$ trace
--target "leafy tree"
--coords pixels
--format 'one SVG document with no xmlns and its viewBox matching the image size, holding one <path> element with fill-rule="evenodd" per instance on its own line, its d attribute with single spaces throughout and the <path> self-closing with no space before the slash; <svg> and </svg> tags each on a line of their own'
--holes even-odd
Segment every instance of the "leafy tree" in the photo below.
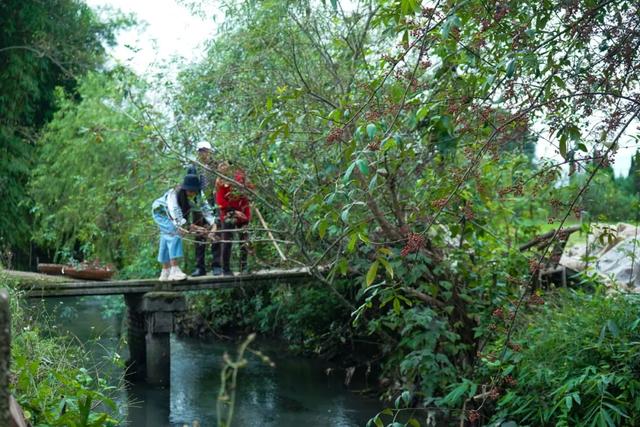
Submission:
<svg viewBox="0 0 640 427">
<path fill-rule="evenodd" d="M 529 238 L 546 212 L 563 222 L 574 211 L 584 193 L 638 113 L 636 44 L 640 39 L 632 29 L 638 22 L 638 5 L 633 2 L 542 2 L 524 1 L 444 3 L 404 1 L 367 1 L 346 12 L 339 2 L 239 2 L 228 7 L 226 20 L 203 62 L 184 72 L 176 89 L 176 113 L 192 132 L 216 139 L 224 156 L 234 158 L 249 171 L 257 185 L 256 202 L 269 211 L 269 221 L 296 243 L 288 255 L 309 266 L 329 265 L 330 274 L 316 273 L 323 285 L 334 290 L 341 274 L 356 273 L 357 279 L 346 280 L 355 294 L 344 293 L 343 305 L 353 305 L 356 333 L 369 332 L 379 341 L 387 375 L 402 379 L 402 387 L 425 405 L 442 395 L 447 385 L 473 375 L 478 351 L 488 333 L 487 315 L 498 302 L 516 298 L 531 284 L 538 265 L 517 252 L 516 242 Z M 548 133 L 567 163 L 571 153 L 600 152 L 582 185 L 567 193 L 554 188 L 560 173 L 560 164 L 544 163 L 534 170 L 524 154 L 528 136 Z M 583 131 L 590 122 L 599 121 L 599 133 L 589 135 Z"/>
<path fill-rule="evenodd" d="M 31 230 L 30 201 L 25 195 L 31 168 L 38 162 L 34 155 L 34 147 L 38 131 L 52 116 L 54 109 L 54 88 L 60 86 L 71 91 L 76 83 L 76 77 L 103 64 L 105 57 L 104 44 L 112 45 L 114 41 L 114 31 L 130 21 L 115 15 L 113 21 L 101 22 L 88 6 L 75 0 L 33 1 L 18 1 L 10 0 L 0 3 L 0 84 L 2 88 L 0 98 L 0 176 L 0 198 L 4 201 L 0 209 L 0 246 L 23 252 L 29 243 Z"/>
<path fill-rule="evenodd" d="M 120 267 L 140 261 L 140 245 L 156 234 L 149 213 L 151 201 L 176 182 L 175 175 L 181 170 L 181 166 L 161 156 L 164 146 L 162 141 L 150 137 L 151 129 L 142 124 L 143 111 L 138 107 L 145 93 L 145 85 L 127 70 L 118 68 L 108 73 L 89 73 L 80 80 L 77 97 L 58 89 L 57 111 L 43 132 L 39 144 L 39 163 L 33 170 L 30 193 L 33 198 L 37 230 L 36 239 L 42 245 L 55 247 L 58 254 L 66 254 L 80 258 L 95 256 L 114 262 Z M 153 258 L 148 251 L 143 251 L 147 265 L 153 265 Z"/>
</svg>

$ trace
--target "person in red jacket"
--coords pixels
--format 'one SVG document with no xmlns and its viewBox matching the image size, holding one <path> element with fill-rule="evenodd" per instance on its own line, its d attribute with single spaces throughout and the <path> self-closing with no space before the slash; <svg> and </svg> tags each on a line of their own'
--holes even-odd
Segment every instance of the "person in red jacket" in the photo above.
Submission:
<svg viewBox="0 0 640 427">
<path fill-rule="evenodd" d="M 244 171 L 238 168 L 234 171 L 228 163 L 222 163 L 218 169 L 221 174 L 234 179 L 240 186 L 235 183 L 220 178 L 216 179 L 216 203 L 218 207 L 222 229 L 221 256 L 214 261 L 213 275 L 231 275 L 230 262 L 234 232 L 238 232 L 238 240 L 243 242 L 240 247 L 240 272 L 247 272 L 248 242 L 248 233 L 246 229 L 251 217 L 250 201 L 243 190 L 245 186 L 249 188 Z"/>
</svg>

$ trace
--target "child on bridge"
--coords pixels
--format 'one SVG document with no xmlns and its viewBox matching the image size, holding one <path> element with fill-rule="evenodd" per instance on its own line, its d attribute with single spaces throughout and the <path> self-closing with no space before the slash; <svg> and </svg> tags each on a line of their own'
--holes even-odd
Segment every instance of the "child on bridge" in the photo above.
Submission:
<svg viewBox="0 0 640 427">
<path fill-rule="evenodd" d="M 160 236 L 158 260 L 162 265 L 162 270 L 159 281 L 170 281 L 185 280 L 188 276 L 179 268 L 179 262 L 183 255 L 182 236 L 192 231 L 197 232 L 204 228 L 192 224 L 189 230 L 185 229 L 186 219 L 192 209 L 199 209 L 210 228 L 215 229 L 215 222 L 211 208 L 201 193 L 201 183 L 199 177 L 193 174 L 187 174 L 184 178 L 182 185 L 169 190 L 162 196 L 154 201 L 152 207 L 152 215 L 160 231 Z"/>
</svg>

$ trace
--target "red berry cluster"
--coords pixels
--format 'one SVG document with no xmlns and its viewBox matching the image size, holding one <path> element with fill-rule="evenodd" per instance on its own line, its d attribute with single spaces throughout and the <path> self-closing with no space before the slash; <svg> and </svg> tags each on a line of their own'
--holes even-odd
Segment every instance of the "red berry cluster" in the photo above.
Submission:
<svg viewBox="0 0 640 427">
<path fill-rule="evenodd" d="M 489 393 L 489 398 L 492 400 L 497 400 L 501 395 L 500 390 L 497 388 L 495 387 L 491 389 Z"/>
<path fill-rule="evenodd" d="M 480 419 L 480 415 L 479 411 L 475 410 L 469 410 L 467 416 L 469 421 L 473 423 Z"/>
<path fill-rule="evenodd" d="M 370 122 L 378 120 L 382 115 L 383 114 L 379 111 L 375 110 L 371 110 L 366 113 L 365 114 L 365 118 Z"/>
<path fill-rule="evenodd" d="M 543 305 L 545 302 L 543 298 L 536 294 L 530 296 L 528 302 L 532 305 Z"/>
<path fill-rule="evenodd" d="M 535 273 L 539 271 L 542 267 L 542 264 L 535 258 L 533 258 L 529 260 L 529 269 L 531 273 Z"/>
<path fill-rule="evenodd" d="M 378 140 L 370 142 L 367 146 L 368 150 L 373 151 L 378 151 L 380 148 L 380 141 L 376 141 Z"/>
<path fill-rule="evenodd" d="M 428 18 L 432 16 L 434 14 L 435 10 L 434 8 L 430 7 L 422 7 L 422 9 L 421 11 L 423 16 Z"/>
<path fill-rule="evenodd" d="M 514 343 L 510 341 L 509 340 L 508 345 L 507 343 L 508 347 L 512 349 L 512 350 L 516 352 L 520 352 L 522 350 L 522 346 L 520 344 Z"/>
<path fill-rule="evenodd" d="M 511 387 L 513 387 L 517 386 L 518 382 L 517 380 L 510 375 L 506 375 L 508 376 L 504 377 L 503 382 L 506 386 Z"/>
<path fill-rule="evenodd" d="M 496 11 L 493 17 L 496 22 L 500 21 L 508 14 L 510 10 L 507 6 L 506 4 L 497 4 L 496 7 Z"/>
<path fill-rule="evenodd" d="M 466 220 L 471 221 L 475 218 L 475 215 L 472 207 L 472 203 L 468 200 L 463 208 L 463 214 Z"/>
<path fill-rule="evenodd" d="M 416 252 L 423 248 L 425 244 L 425 240 L 423 236 L 419 234 L 414 233 L 410 233 L 407 239 L 407 243 L 401 252 L 401 256 L 405 257 L 410 253 Z"/>
<path fill-rule="evenodd" d="M 339 127 L 334 127 L 336 128 L 332 128 L 326 140 L 328 144 L 332 144 L 336 142 L 339 142 L 342 137 L 343 133 L 343 129 Z"/>
<path fill-rule="evenodd" d="M 499 318 L 503 318 L 504 312 L 502 308 L 501 307 L 497 307 L 492 313 L 492 316 L 495 317 Z"/>
<path fill-rule="evenodd" d="M 525 281 L 522 280 L 510 275 L 507 275 L 506 280 L 511 284 L 516 285 L 520 285 L 520 286 L 525 284 Z"/>
<path fill-rule="evenodd" d="M 436 200 L 431 203 L 434 208 L 438 209 L 442 209 L 447 203 L 447 198 L 443 198 Z"/>
</svg>

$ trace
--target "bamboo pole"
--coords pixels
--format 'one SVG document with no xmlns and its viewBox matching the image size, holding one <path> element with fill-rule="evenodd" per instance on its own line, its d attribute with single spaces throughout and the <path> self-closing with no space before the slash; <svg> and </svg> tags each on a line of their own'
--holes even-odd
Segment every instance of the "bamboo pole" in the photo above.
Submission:
<svg viewBox="0 0 640 427">
<path fill-rule="evenodd" d="M 283 261 L 287 261 L 287 260 L 286 256 L 285 256 L 273 235 L 266 223 L 266 222 L 257 207 L 254 206 L 254 209 L 262 225 L 267 231 L 267 233 L 269 237 L 276 249 L 280 257 Z"/>
</svg>

